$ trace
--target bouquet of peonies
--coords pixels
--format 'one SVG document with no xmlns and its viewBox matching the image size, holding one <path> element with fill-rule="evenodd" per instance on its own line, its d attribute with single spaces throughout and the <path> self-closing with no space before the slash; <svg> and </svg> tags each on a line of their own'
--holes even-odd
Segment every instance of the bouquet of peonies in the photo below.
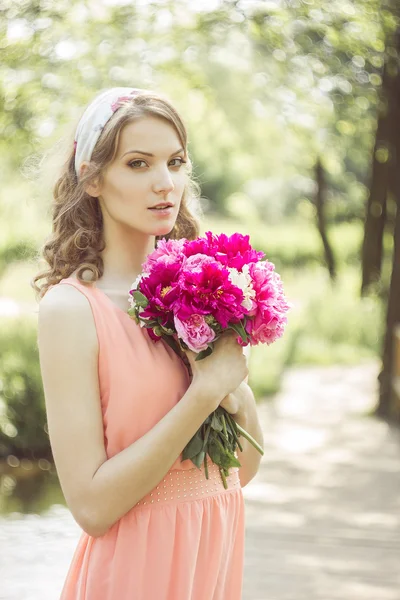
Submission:
<svg viewBox="0 0 400 600">
<path fill-rule="evenodd" d="M 270 344 L 282 336 L 287 320 L 285 314 L 292 306 L 286 301 L 280 277 L 275 271 L 274 264 L 265 259 L 264 253 L 254 250 L 249 243 L 249 237 L 236 233 L 230 236 L 224 234 L 216 235 L 209 232 L 191 241 L 186 239 L 172 240 L 159 239 L 156 249 L 147 257 L 142 273 L 133 284 L 129 294 L 131 308 L 127 312 L 141 327 L 146 327 L 151 338 L 156 341 L 162 338 L 180 355 L 188 348 L 197 354 L 196 360 L 201 360 L 212 353 L 214 344 L 223 333 L 230 329 L 237 333 L 237 342 L 243 346 L 263 343 Z M 207 479 L 207 454 L 219 468 L 225 488 L 230 466 L 242 466 L 235 455 L 236 447 L 243 451 L 238 438 L 242 435 L 263 455 L 263 450 L 251 436 L 239 426 L 230 414 L 219 406 L 206 420 L 184 449 L 182 460 L 189 459 L 199 468 L 203 461 Z"/>
</svg>

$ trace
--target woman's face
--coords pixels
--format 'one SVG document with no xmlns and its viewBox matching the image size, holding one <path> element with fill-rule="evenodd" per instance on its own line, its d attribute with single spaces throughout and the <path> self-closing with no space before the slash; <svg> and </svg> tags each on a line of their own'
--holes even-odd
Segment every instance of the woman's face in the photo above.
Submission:
<svg viewBox="0 0 400 600">
<path fill-rule="evenodd" d="M 103 184 L 100 189 L 99 201 L 105 218 L 109 218 L 122 225 L 145 234 L 157 236 L 169 234 L 175 224 L 184 190 L 188 177 L 185 171 L 186 156 L 178 136 L 173 126 L 161 118 L 147 116 L 125 126 L 121 133 L 116 156 L 114 160 L 105 171 Z M 168 203 L 170 207 L 163 210 L 153 208 L 160 203 Z"/>
</svg>

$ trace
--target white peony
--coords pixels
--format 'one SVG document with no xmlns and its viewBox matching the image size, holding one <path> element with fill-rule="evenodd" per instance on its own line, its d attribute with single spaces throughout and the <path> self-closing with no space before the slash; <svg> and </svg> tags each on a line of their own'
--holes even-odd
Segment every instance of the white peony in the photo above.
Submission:
<svg viewBox="0 0 400 600">
<path fill-rule="evenodd" d="M 232 284 L 236 286 L 241 289 L 244 295 L 244 299 L 242 305 L 246 310 L 250 310 L 253 306 L 252 298 L 255 298 L 255 291 L 252 283 L 252 279 L 249 273 L 249 267 L 246 263 L 243 267 L 242 273 L 235 268 L 228 268 L 229 272 L 229 278 Z"/>
</svg>

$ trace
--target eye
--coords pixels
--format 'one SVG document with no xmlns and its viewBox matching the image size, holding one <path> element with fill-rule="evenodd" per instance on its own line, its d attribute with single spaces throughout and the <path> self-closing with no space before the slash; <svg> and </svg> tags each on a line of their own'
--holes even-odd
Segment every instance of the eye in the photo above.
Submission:
<svg viewBox="0 0 400 600">
<path fill-rule="evenodd" d="M 140 159 L 137 159 L 132 161 L 127 165 L 136 168 L 141 168 L 140 165 L 140 163 L 144 163 L 146 166 L 146 162 L 145 161 Z M 179 167 L 183 164 L 187 162 L 187 161 L 180 157 L 173 158 L 171 162 L 176 161 L 181 161 L 177 164 L 171 166 L 175 167 Z M 138 162 L 139 164 L 139 165 L 137 164 Z"/>
<path fill-rule="evenodd" d="M 181 162 L 177 165 L 174 166 L 180 166 L 185 163 L 188 162 L 183 159 L 179 157 L 176 158 L 172 160 L 178 160 Z"/>
<path fill-rule="evenodd" d="M 129 164 L 128 162 L 128 166 L 132 166 L 136 164 L 137 163 L 145 163 L 146 165 L 145 161 L 138 159 L 133 161 L 132 160 Z"/>
</svg>

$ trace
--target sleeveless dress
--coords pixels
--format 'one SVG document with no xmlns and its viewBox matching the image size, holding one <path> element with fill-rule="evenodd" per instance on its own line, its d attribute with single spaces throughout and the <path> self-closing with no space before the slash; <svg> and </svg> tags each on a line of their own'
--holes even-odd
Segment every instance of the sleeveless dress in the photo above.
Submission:
<svg viewBox="0 0 400 600">
<path fill-rule="evenodd" d="M 188 459 L 183 462 L 179 455 L 169 471 L 153 490 L 139 501 L 102 536 L 93 537 L 82 531 L 65 580 L 60 600 L 241 600 L 244 558 L 245 522 L 244 500 L 237 467 L 231 469 L 227 481 L 228 489 L 223 487 L 218 468 L 208 457 L 209 480 L 205 478 L 204 464 L 200 470 Z M 109 459 L 140 438 L 160 421 L 183 396 L 190 383 L 188 372 L 183 362 L 164 341 L 152 341 L 145 328 L 141 327 L 94 284 L 86 286 L 73 277 L 67 277 L 55 285 L 72 285 L 86 296 L 91 308 L 96 328 L 99 346 L 98 372 L 106 454 Z"/>
</svg>

